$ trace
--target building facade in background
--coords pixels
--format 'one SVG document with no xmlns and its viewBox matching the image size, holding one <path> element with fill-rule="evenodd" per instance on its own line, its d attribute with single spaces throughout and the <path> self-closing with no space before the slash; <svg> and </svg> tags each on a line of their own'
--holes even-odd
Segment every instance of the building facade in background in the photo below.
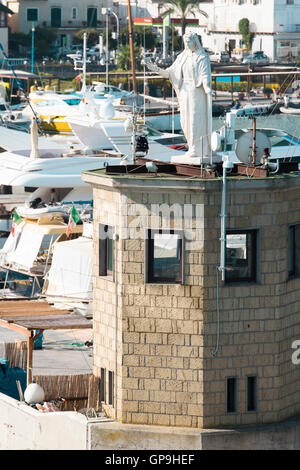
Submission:
<svg viewBox="0 0 300 470">
<path fill-rule="evenodd" d="M 7 19 L 13 15 L 13 11 L 6 6 L 5 1 L 4 2 L 0 2 L 0 42 L 2 46 L 5 53 L 8 54 L 8 25 L 9 19 Z"/>
<path fill-rule="evenodd" d="M 250 30 L 254 35 L 252 51 L 262 50 L 273 60 L 279 60 L 288 58 L 292 60 L 300 56 L 300 0 L 212 0 L 199 3 L 201 9 L 207 13 L 208 17 L 195 13 L 195 17 L 199 19 L 199 27 L 192 27 L 202 38 L 203 45 L 214 52 L 223 51 L 231 51 L 245 47 L 244 46 L 238 25 L 241 18 L 248 18 L 250 25 Z M 7 5 L 15 14 L 9 17 L 9 25 L 12 31 L 27 33 L 31 30 L 32 24 L 53 29 L 58 35 L 58 45 L 67 47 L 71 45 L 74 33 L 80 29 L 88 27 L 99 29 L 99 35 L 105 29 L 106 19 L 101 11 L 103 7 L 111 8 L 118 17 L 120 29 L 128 24 L 128 6 L 125 0 L 116 1 L 110 0 L 91 3 L 86 1 L 74 0 L 65 0 L 61 6 L 54 0 L 7 0 Z M 132 17 L 159 17 L 168 7 L 158 0 L 137 0 L 131 2 L 131 11 Z M 115 17 L 110 15 L 110 26 L 116 31 L 117 27 Z"/>
</svg>

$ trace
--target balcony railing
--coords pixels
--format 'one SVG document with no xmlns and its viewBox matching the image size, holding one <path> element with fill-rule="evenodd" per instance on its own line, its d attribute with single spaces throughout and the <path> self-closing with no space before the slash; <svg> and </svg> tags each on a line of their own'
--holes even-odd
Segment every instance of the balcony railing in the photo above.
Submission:
<svg viewBox="0 0 300 470">
<path fill-rule="evenodd" d="M 43 27 L 45 27 L 57 29 L 80 29 L 89 27 L 92 28 L 102 28 L 106 25 L 104 21 L 97 21 L 97 25 L 95 26 L 89 26 L 87 22 L 88 21 L 75 20 L 71 20 L 62 22 L 61 24 L 56 24 L 58 25 L 51 24 L 51 23 L 50 19 L 49 21 L 44 21 L 41 23 Z"/>
</svg>

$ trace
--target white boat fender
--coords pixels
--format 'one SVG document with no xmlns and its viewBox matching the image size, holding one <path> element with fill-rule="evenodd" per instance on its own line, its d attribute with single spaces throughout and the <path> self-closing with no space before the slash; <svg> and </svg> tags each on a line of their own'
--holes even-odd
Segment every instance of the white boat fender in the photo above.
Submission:
<svg viewBox="0 0 300 470">
<path fill-rule="evenodd" d="M 45 393 L 42 387 L 36 383 L 32 382 L 32 383 L 28 385 L 24 392 L 24 398 L 26 403 L 30 404 L 34 404 L 42 402 L 44 402 L 45 397 Z"/>
</svg>

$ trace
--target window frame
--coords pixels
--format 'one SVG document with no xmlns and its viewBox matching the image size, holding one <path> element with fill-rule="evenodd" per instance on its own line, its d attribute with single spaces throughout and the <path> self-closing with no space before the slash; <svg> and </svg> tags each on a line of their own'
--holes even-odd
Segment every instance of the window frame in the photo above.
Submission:
<svg viewBox="0 0 300 470">
<path fill-rule="evenodd" d="M 296 267 L 296 227 L 299 227 L 299 231 L 300 229 L 300 221 L 299 223 L 295 223 L 291 224 L 288 225 L 287 248 L 287 263 L 288 279 L 291 279 L 300 277 L 300 268 L 298 273 Z M 293 229 L 292 236 L 292 247 L 290 244 L 290 235 L 291 229 Z M 290 269 L 290 257 L 292 257 L 292 269 Z"/>
<path fill-rule="evenodd" d="M 100 396 L 100 401 L 101 403 L 105 403 L 106 401 L 106 370 L 105 368 L 101 368 L 100 373 L 100 392 L 99 390 Z"/>
<path fill-rule="evenodd" d="M 149 284 L 184 284 L 184 234 L 183 230 L 173 229 L 147 229 L 146 231 L 145 262 L 145 282 Z M 175 280 L 171 278 L 154 277 L 153 272 L 153 260 L 154 238 L 154 233 L 165 234 L 171 234 L 169 235 L 178 234 L 180 237 L 180 247 L 179 270 L 179 278 Z"/>
<path fill-rule="evenodd" d="M 78 8 L 76 7 L 71 7 L 71 20 L 74 20 L 78 18 Z M 75 12 L 75 17 L 74 15 Z"/>
<path fill-rule="evenodd" d="M 250 234 L 251 237 L 252 255 L 250 262 L 251 275 L 246 277 L 239 277 L 231 279 L 228 278 L 227 261 L 227 256 L 225 256 L 225 284 L 248 283 L 257 283 L 258 279 L 258 234 L 260 232 L 256 229 L 228 229 L 225 236 L 226 240 L 225 251 L 227 248 L 227 235 L 246 235 Z"/>
<path fill-rule="evenodd" d="M 93 28 L 97 27 L 97 25 L 99 18 L 99 10 L 97 6 L 88 6 L 86 10 L 86 19 L 87 27 Z M 89 11 L 91 10 L 96 11 L 96 18 L 95 20 L 94 17 L 92 22 L 89 22 Z"/>
<path fill-rule="evenodd" d="M 62 20 L 63 14 L 62 7 L 58 6 L 51 6 L 50 11 L 50 22 L 51 28 L 61 28 L 62 26 Z M 59 22 L 60 24 L 55 25 L 53 21 L 52 12 L 54 12 L 54 10 L 60 10 L 60 20 Z"/>
<path fill-rule="evenodd" d="M 99 226 L 98 249 L 99 271 L 99 276 L 103 277 L 114 278 L 114 263 L 115 259 L 114 252 L 114 228 L 108 224 L 104 224 L 100 223 Z M 111 237 L 108 236 L 101 238 L 101 233 L 107 233 L 109 232 L 111 233 Z M 111 263 L 113 269 L 109 269 L 109 258 L 111 254 Z M 111 245 L 109 244 L 109 240 L 111 240 Z M 111 253 L 110 252 L 110 245 L 111 247 Z M 103 232 L 101 231 L 103 226 Z"/>
<path fill-rule="evenodd" d="M 109 370 L 108 371 L 108 405 L 114 406 L 114 375 L 115 375 L 113 371 Z"/>
<path fill-rule="evenodd" d="M 246 412 L 249 413 L 257 412 L 258 402 L 258 390 L 257 386 L 258 382 L 257 375 L 251 374 L 246 377 Z M 255 379 L 254 383 L 255 383 L 254 387 L 254 391 L 252 400 L 251 400 L 249 400 L 249 394 L 250 390 L 249 385 L 249 379 Z M 254 405 L 254 408 L 253 409 L 249 409 L 249 403 L 252 401 L 253 401 Z"/>
<path fill-rule="evenodd" d="M 27 22 L 32 22 L 30 23 L 37 22 L 39 21 L 39 8 L 33 7 L 29 7 L 27 8 L 26 9 L 26 18 Z M 36 11 L 36 19 L 29 19 L 28 16 L 29 11 Z"/>
<path fill-rule="evenodd" d="M 236 376 L 230 376 L 226 377 L 226 413 L 229 414 L 234 414 L 238 412 L 238 380 Z M 229 404 L 229 380 L 234 380 L 234 393 L 233 400 L 230 400 L 234 402 L 233 410 L 230 410 L 228 404 Z"/>
</svg>

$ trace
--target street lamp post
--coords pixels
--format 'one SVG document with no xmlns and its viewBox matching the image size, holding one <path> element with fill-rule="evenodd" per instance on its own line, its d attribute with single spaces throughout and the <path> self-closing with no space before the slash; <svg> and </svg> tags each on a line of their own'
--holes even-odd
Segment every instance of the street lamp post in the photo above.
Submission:
<svg viewBox="0 0 300 470">
<path fill-rule="evenodd" d="M 108 41 L 108 16 L 110 12 L 110 9 L 108 8 L 102 8 L 102 14 L 105 15 L 106 15 L 106 49 L 105 53 L 106 71 L 106 84 L 108 87 L 109 81 L 109 60 Z"/>
<path fill-rule="evenodd" d="M 110 14 L 113 14 L 115 16 L 117 25 L 117 51 L 119 48 L 119 33 L 120 29 L 119 24 L 119 19 L 117 15 L 113 10 L 109 9 L 110 10 Z"/>
<path fill-rule="evenodd" d="M 31 60 L 32 58 L 31 63 L 31 72 L 33 75 L 34 71 L 34 36 L 35 30 L 34 23 L 32 23 L 32 43 Z"/>
<path fill-rule="evenodd" d="M 117 51 L 119 47 L 119 29 L 120 31 L 119 24 L 119 19 L 116 13 L 110 8 L 102 8 L 101 12 L 102 12 L 103 15 L 106 15 L 106 83 L 108 86 L 108 71 L 109 63 L 108 44 L 108 16 L 110 15 L 114 15 L 116 19 L 117 27 Z"/>
</svg>

